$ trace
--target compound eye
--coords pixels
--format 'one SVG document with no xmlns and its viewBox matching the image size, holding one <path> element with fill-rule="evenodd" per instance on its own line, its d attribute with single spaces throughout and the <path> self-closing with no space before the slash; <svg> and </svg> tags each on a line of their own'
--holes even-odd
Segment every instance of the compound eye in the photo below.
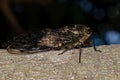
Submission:
<svg viewBox="0 0 120 80">
<path fill-rule="evenodd" d="M 90 34 L 92 32 L 88 31 L 87 30 L 87 34 Z"/>
<path fill-rule="evenodd" d="M 87 33 L 88 34 L 90 34 L 92 32 L 90 28 L 88 28 Z"/>
</svg>

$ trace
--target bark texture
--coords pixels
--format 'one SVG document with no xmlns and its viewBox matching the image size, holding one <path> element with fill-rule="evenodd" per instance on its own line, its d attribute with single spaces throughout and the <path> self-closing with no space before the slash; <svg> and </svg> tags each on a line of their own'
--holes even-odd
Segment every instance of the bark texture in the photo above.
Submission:
<svg viewBox="0 0 120 80">
<path fill-rule="evenodd" d="M 96 47 L 103 52 L 95 52 L 92 47 L 88 48 L 83 48 L 82 51 L 82 56 L 81 63 L 78 63 L 79 50 L 75 49 L 68 51 L 62 55 L 57 55 L 63 50 L 59 51 L 51 51 L 38 53 L 34 54 L 22 55 L 9 54 L 6 50 L 1 49 L 0 52 L 0 80 L 119 80 L 120 78 L 120 45 L 105 45 L 103 46 Z M 73 53 L 75 54 L 72 54 Z"/>
</svg>

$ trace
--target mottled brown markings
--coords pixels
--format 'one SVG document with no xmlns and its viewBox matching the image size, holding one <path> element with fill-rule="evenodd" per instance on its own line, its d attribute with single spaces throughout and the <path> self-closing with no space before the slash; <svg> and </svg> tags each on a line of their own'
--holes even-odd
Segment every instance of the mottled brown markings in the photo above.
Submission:
<svg viewBox="0 0 120 80">
<path fill-rule="evenodd" d="M 35 32 L 29 33 L 27 33 L 17 36 L 17 38 L 15 38 L 11 44 L 7 46 L 7 50 L 9 53 L 16 54 L 27 54 L 25 53 L 29 54 L 43 51 L 55 50 L 59 50 L 63 49 L 65 50 L 61 53 L 58 54 L 60 55 L 71 49 L 75 48 L 79 48 L 79 62 L 81 62 L 81 48 L 82 46 L 86 46 L 85 42 L 86 44 L 86 41 L 88 46 L 91 42 L 92 41 L 87 41 L 87 39 L 91 36 L 92 32 L 90 28 L 83 25 L 78 24 L 76 25 L 69 25 L 62 28 L 56 30 L 50 29 L 46 28 L 48 29 L 43 29 L 42 31 L 38 31 L 38 33 L 33 33 Z M 97 51 L 95 47 L 95 46 L 94 44 L 94 49 Z"/>
</svg>

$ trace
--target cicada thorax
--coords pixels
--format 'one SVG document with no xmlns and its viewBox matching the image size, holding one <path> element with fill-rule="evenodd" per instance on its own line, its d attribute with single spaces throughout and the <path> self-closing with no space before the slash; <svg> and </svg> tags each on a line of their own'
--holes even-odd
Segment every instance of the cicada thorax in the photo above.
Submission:
<svg viewBox="0 0 120 80">
<path fill-rule="evenodd" d="M 58 31 L 62 34 L 66 36 L 63 38 L 65 38 L 63 42 L 66 41 L 67 38 L 68 40 L 72 45 L 70 45 L 74 47 L 73 48 L 77 46 L 83 45 L 86 40 L 91 36 L 92 32 L 90 28 L 83 25 L 78 24 L 76 25 L 72 25 L 66 26 L 62 28 L 61 27 Z"/>
</svg>

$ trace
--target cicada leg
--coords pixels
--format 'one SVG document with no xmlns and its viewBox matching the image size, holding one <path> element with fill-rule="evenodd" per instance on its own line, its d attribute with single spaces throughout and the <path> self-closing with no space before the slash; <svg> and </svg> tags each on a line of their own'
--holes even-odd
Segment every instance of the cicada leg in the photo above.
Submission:
<svg viewBox="0 0 120 80">
<path fill-rule="evenodd" d="M 67 49 L 62 52 L 57 55 L 61 55 L 66 52 L 72 49 Z"/>
<path fill-rule="evenodd" d="M 81 63 L 81 59 L 82 49 L 80 46 L 79 51 L 79 63 Z"/>
<path fill-rule="evenodd" d="M 92 41 L 93 43 L 93 47 L 95 51 L 102 52 L 101 50 L 97 50 L 96 45 L 95 47 L 95 43 L 96 42 Z"/>
</svg>

